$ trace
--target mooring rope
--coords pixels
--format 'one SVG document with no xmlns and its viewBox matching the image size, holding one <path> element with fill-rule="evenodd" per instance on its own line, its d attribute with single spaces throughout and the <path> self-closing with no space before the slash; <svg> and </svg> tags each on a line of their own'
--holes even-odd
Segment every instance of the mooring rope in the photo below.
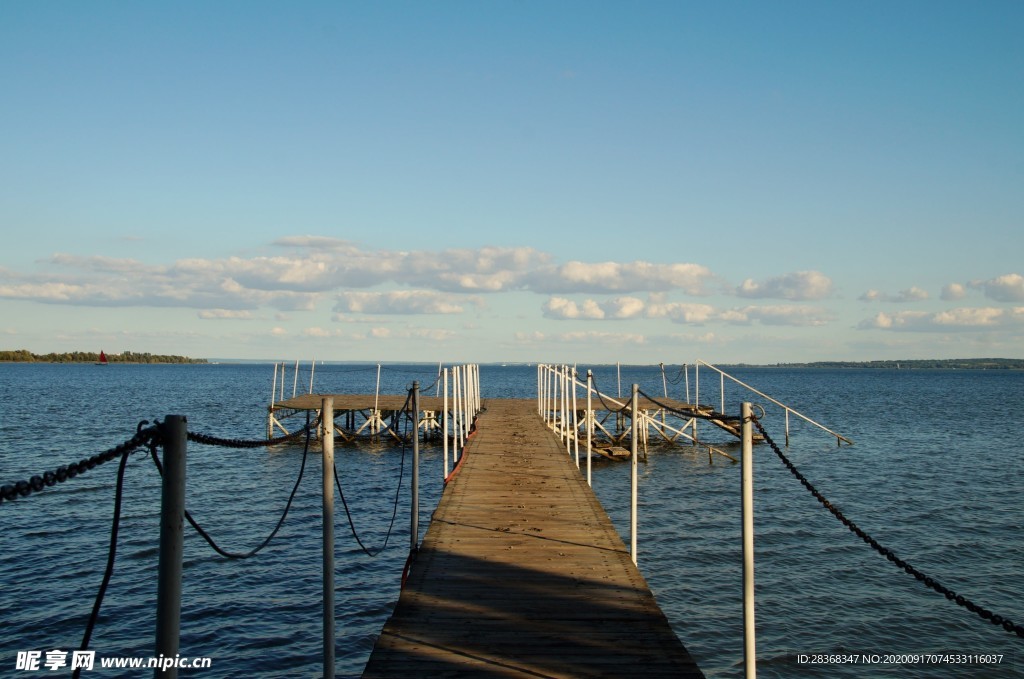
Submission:
<svg viewBox="0 0 1024 679">
<path fill-rule="evenodd" d="M 117 548 L 125 472 L 130 452 L 125 452 L 122 456 L 118 472 L 116 487 L 111 533 L 108 550 L 108 557 L 104 573 L 83 637 L 80 647 L 82 651 L 87 650 L 107 588 L 112 577 Z M 80 674 L 80 667 L 76 667 L 72 676 L 77 678 Z"/>
<path fill-rule="evenodd" d="M 107 589 L 112 578 L 116 557 L 121 511 L 125 473 L 129 456 L 140 447 L 122 450 L 117 477 L 110 539 L 108 549 L 108 554 L 104 574 L 93 605 L 92 609 L 79 650 L 86 651 L 88 647 Z M 143 421 L 137 427 L 137 437 L 147 431 L 148 446 L 152 452 L 159 444 L 159 424 L 143 431 L 143 426 L 149 422 Z M 74 670 L 72 674 L 73 679 L 78 679 L 82 668 L 78 666 Z"/>
<path fill-rule="evenodd" d="M 909 574 L 926 586 L 991 623 L 1001 627 L 1006 631 L 1024 638 L 1024 626 L 1019 625 L 1006 618 L 976 604 L 965 597 L 946 587 L 900 558 L 891 550 L 883 546 L 859 527 L 823 496 L 793 464 L 770 437 L 758 419 L 753 418 L 753 422 L 766 441 L 783 463 L 800 483 L 817 499 L 819 503 L 838 519 L 851 531 L 897 567 Z"/>
</svg>

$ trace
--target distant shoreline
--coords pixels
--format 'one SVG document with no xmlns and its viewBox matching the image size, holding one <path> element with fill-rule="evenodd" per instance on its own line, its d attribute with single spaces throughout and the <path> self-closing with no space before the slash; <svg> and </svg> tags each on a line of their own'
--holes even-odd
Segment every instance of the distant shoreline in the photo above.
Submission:
<svg viewBox="0 0 1024 679">
<path fill-rule="evenodd" d="M 795 369 L 862 369 L 885 370 L 1024 370 L 1024 359 L 990 358 L 969 358 L 965 359 L 925 359 L 849 361 L 782 362 L 770 364 L 742 363 L 715 363 L 719 367 L 724 369 L 745 368 L 774 369 L 778 368 Z M 245 364 L 274 363 L 273 359 L 210 359 L 173 355 L 159 355 L 144 353 L 124 352 L 120 354 L 105 354 L 109 363 L 126 364 Z M 25 350 L 0 350 L 0 363 L 54 363 L 87 364 L 99 362 L 99 354 L 88 352 L 70 352 L 43 354 L 34 354 Z M 317 361 L 323 365 L 340 364 L 374 365 L 378 363 L 396 365 L 437 365 L 430 361 Z M 487 366 L 534 366 L 537 362 L 505 361 L 479 362 Z M 622 367 L 639 365 L 658 366 L 658 363 L 643 364 L 621 363 Z M 590 363 L 591 366 L 614 366 L 616 363 Z"/>
<path fill-rule="evenodd" d="M 982 358 L 978 359 L 924 359 L 896 360 L 856 361 L 821 361 L 801 363 L 753 364 L 723 364 L 719 367 L 795 368 L 806 368 L 811 369 L 822 368 L 898 370 L 942 369 L 953 370 L 1024 370 L 1024 359 Z"/>
<path fill-rule="evenodd" d="M 35 354 L 26 350 L 0 350 L 0 362 L 19 363 L 70 363 L 77 364 L 100 363 L 100 353 L 86 352 L 67 352 L 43 354 Z M 105 363 L 112 364 L 207 364 L 207 360 L 174 355 L 160 355 L 127 351 L 119 354 L 105 354 Z"/>
</svg>

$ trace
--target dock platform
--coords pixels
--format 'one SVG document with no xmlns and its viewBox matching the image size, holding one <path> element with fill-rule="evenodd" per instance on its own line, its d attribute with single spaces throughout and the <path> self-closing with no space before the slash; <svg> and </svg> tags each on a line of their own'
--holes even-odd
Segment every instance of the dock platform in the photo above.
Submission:
<svg viewBox="0 0 1024 679">
<path fill-rule="evenodd" d="M 456 677 L 704 677 L 674 632 L 607 515 L 557 437 L 545 427 L 533 400 L 489 399 L 465 448 L 463 459 L 449 481 L 413 561 L 399 600 L 376 643 L 362 676 L 371 679 L 405 676 Z"/>
</svg>

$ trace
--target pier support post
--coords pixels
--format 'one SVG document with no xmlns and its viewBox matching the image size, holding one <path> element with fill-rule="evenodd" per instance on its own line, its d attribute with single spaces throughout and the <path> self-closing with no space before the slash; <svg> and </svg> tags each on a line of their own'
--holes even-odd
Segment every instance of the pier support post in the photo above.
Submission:
<svg viewBox="0 0 1024 679">
<path fill-rule="evenodd" d="M 743 609 L 744 631 L 744 658 L 746 679 L 754 679 L 756 674 L 754 575 L 754 535 L 753 512 L 753 475 L 752 408 L 750 402 L 744 402 L 741 407 L 742 429 L 742 530 L 743 552 L 743 589 L 744 605 Z"/>
<path fill-rule="evenodd" d="M 334 497 L 333 475 L 334 471 L 334 446 L 333 397 L 322 398 L 322 426 L 323 434 L 322 445 L 323 533 L 323 676 L 327 679 L 333 679 L 335 670 L 335 631 L 334 608 L 334 521 L 333 517 Z"/>
<path fill-rule="evenodd" d="M 184 522 L 187 434 L 187 418 L 180 415 L 167 415 L 162 425 L 163 445 L 163 468 L 158 569 L 156 624 L 156 657 L 175 658 L 179 652 Z M 156 668 L 153 676 L 159 679 L 177 678 L 177 668 Z"/>
</svg>

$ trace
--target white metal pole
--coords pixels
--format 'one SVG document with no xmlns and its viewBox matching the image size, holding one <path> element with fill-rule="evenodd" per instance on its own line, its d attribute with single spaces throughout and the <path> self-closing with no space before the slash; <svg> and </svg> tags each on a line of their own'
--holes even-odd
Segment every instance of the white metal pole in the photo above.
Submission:
<svg viewBox="0 0 1024 679">
<path fill-rule="evenodd" d="M 455 399 L 455 420 L 454 424 L 456 432 L 456 448 L 460 451 L 459 455 L 462 456 L 462 422 L 465 416 L 461 411 L 462 407 L 462 370 L 458 365 L 453 369 L 455 376 L 455 384 L 452 397 Z"/>
<path fill-rule="evenodd" d="M 536 390 L 538 414 L 542 416 L 543 420 L 542 393 L 542 366 L 538 363 L 536 371 Z"/>
<path fill-rule="evenodd" d="M 695 365 L 695 386 L 694 405 L 699 407 L 700 402 L 699 399 L 699 363 Z M 700 418 L 693 418 L 692 433 L 693 431 L 693 439 L 694 443 L 698 443 L 698 422 Z"/>
<path fill-rule="evenodd" d="M 787 448 L 789 447 L 790 443 L 789 413 L 789 408 L 785 408 L 785 443 Z"/>
<path fill-rule="evenodd" d="M 593 425 L 592 396 L 592 390 L 593 380 L 592 371 L 588 369 L 587 378 L 587 419 L 586 423 L 587 431 L 587 485 L 592 487 L 592 465 L 591 458 Z"/>
<path fill-rule="evenodd" d="M 314 380 L 315 368 L 315 356 L 311 362 L 310 382 L 309 389 L 309 394 L 313 393 Z"/>
<path fill-rule="evenodd" d="M 638 405 L 638 385 L 634 383 L 632 387 L 631 410 L 631 497 L 630 513 L 631 533 L 631 545 L 630 550 L 633 563 L 637 565 L 637 518 L 638 472 L 638 453 L 637 449 L 638 429 L 638 419 L 637 415 Z"/>
<path fill-rule="evenodd" d="M 561 393 L 561 427 L 562 437 L 565 443 L 566 454 L 570 453 L 569 438 L 569 434 L 568 430 L 569 426 L 568 399 L 568 367 L 563 364 L 560 371 Z"/>
<path fill-rule="evenodd" d="M 549 367 L 545 365 L 542 376 L 543 404 L 543 417 L 545 425 L 550 428 L 550 418 L 549 407 L 550 397 L 549 374 Z"/>
<path fill-rule="evenodd" d="M 480 412 L 480 388 L 479 365 L 474 363 L 472 367 L 473 371 L 473 410 L 474 416 Z"/>
<path fill-rule="evenodd" d="M 276 393 L 277 371 L 277 364 L 275 361 L 274 366 L 274 374 L 270 404 L 268 408 L 267 435 L 268 440 L 273 438 L 274 407 Z"/>
<path fill-rule="evenodd" d="M 449 444 L 448 437 L 449 425 L 448 402 L 448 368 L 443 369 L 443 416 L 443 443 L 444 465 L 444 479 L 447 479 L 449 472 Z"/>
<path fill-rule="evenodd" d="M 333 482 L 334 468 L 334 444 L 333 397 L 322 398 L 323 439 L 322 444 L 322 480 L 323 500 L 322 505 L 323 547 L 323 674 L 325 678 L 334 678 L 335 668 L 334 576 L 334 486 Z"/>
<path fill-rule="evenodd" d="M 412 404 L 414 424 L 413 433 L 413 458 L 411 488 L 411 517 L 410 532 L 411 550 L 416 550 L 418 546 L 419 489 L 419 381 L 413 381 L 413 395 Z"/>
<path fill-rule="evenodd" d="M 295 365 L 294 373 L 293 378 L 293 392 L 292 397 L 294 398 L 297 394 L 297 384 L 299 372 L 299 361 L 297 358 Z"/>
<path fill-rule="evenodd" d="M 724 381 L 725 377 L 723 372 L 720 376 L 720 395 L 721 403 L 720 412 L 725 413 L 725 383 Z"/>
<path fill-rule="evenodd" d="M 574 450 L 577 469 L 580 469 L 579 446 L 579 439 L 578 430 L 579 428 L 577 402 L 577 371 L 575 365 L 571 372 L 572 395 L 573 441 Z"/>
<path fill-rule="evenodd" d="M 164 438 L 164 471 L 162 485 L 158 569 L 156 624 L 156 655 L 166 658 L 176 658 L 179 649 L 183 554 L 187 433 L 187 419 L 180 415 L 167 415 L 162 427 Z M 177 678 L 177 668 L 157 668 L 153 676 L 162 679 Z"/>
<path fill-rule="evenodd" d="M 467 363 L 464 367 L 464 387 L 463 392 L 465 419 L 465 437 L 467 441 L 473 416 L 471 397 L 472 383 L 471 366 Z"/>
<path fill-rule="evenodd" d="M 745 677 L 749 679 L 756 678 L 755 626 L 754 577 L 754 536 L 753 513 L 753 458 L 751 406 L 750 402 L 743 402 L 741 408 L 742 428 L 742 517 L 743 563 L 743 593 L 744 645 Z"/>
</svg>

